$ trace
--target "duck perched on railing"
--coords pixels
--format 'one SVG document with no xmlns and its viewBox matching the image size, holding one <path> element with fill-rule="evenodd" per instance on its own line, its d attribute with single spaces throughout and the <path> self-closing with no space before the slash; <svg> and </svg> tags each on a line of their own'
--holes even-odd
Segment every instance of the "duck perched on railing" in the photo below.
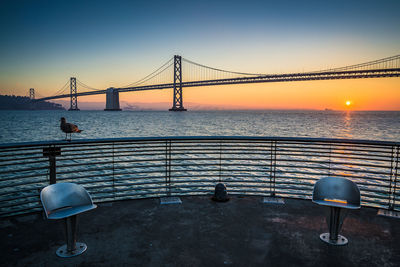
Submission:
<svg viewBox="0 0 400 267">
<path fill-rule="evenodd" d="M 65 118 L 63 116 L 61 119 L 60 129 L 65 133 L 66 133 L 66 136 L 65 140 L 71 141 L 71 137 L 72 133 L 80 133 L 82 130 L 79 129 L 77 125 L 71 123 L 67 123 Z M 69 133 L 69 140 L 67 137 Z"/>
</svg>

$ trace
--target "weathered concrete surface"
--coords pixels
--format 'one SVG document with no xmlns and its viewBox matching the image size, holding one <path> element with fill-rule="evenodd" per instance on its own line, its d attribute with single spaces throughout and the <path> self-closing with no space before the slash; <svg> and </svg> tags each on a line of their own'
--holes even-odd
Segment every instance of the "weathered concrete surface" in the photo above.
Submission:
<svg viewBox="0 0 400 267">
<path fill-rule="evenodd" d="M 261 197 L 231 197 L 231 201 L 224 203 L 211 202 L 210 197 L 183 197 L 181 205 L 159 205 L 160 199 L 122 201 L 111 204 L 100 204 L 98 208 L 80 216 L 78 239 L 88 245 L 88 251 L 77 257 L 65 259 L 56 257 L 55 251 L 64 241 L 62 221 L 50 221 L 43 219 L 41 214 L 17 217 L 0 221 L 1 247 L 1 266 L 226 266 L 400 266 L 400 220 L 391 218 L 376 216 L 376 209 L 366 208 L 350 212 L 345 222 L 341 233 L 349 239 L 349 245 L 342 247 L 330 246 L 320 241 L 319 234 L 327 231 L 325 216 L 327 209 L 312 203 L 311 201 L 286 199 L 286 205 L 263 204 Z"/>
</svg>

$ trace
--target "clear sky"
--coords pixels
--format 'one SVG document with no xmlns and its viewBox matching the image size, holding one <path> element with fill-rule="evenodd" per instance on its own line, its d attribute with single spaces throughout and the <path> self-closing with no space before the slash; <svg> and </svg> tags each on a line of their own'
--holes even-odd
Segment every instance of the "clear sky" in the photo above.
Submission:
<svg viewBox="0 0 400 267">
<path fill-rule="evenodd" d="M 242 72 L 267 73 L 297 72 L 349 65 L 400 54 L 400 1 L 348 1 L 134 1 L 30 1 L 13 1 L 3 0 L 0 6 L 0 94 L 26 95 L 32 86 L 40 96 L 54 95 L 72 75 L 92 87 L 105 89 L 111 86 L 120 87 L 144 77 L 176 54 L 205 65 Z M 344 109 L 346 100 L 352 100 L 352 109 L 367 110 L 400 110 L 400 78 L 274 83 L 210 87 L 184 88 L 184 102 L 248 108 Z M 172 90 L 120 94 L 121 101 L 142 102 L 172 102 Z M 82 97 L 78 101 L 105 101 L 105 95 Z"/>
</svg>

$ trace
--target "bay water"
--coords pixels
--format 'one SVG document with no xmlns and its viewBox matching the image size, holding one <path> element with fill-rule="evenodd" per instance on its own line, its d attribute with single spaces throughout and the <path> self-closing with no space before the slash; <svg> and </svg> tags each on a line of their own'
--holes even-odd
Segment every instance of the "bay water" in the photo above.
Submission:
<svg viewBox="0 0 400 267">
<path fill-rule="evenodd" d="M 84 131 L 79 134 L 74 134 L 72 139 L 84 139 L 157 136 L 273 136 L 360 139 L 388 141 L 400 141 L 400 111 L 327 111 L 305 110 L 274 110 L 252 111 L 193 111 L 181 112 L 159 111 L 123 111 L 117 112 L 95 111 L 12 111 L 2 110 L 0 114 L 1 123 L 0 132 L 0 144 L 22 142 L 60 140 L 65 139 L 65 134 L 60 131 L 60 118 L 65 117 L 67 121 L 75 124 Z"/>
</svg>

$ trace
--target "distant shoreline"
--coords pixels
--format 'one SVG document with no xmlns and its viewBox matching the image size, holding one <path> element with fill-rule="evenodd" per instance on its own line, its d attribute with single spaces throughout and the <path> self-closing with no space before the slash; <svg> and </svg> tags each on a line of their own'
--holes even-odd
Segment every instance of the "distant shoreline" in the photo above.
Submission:
<svg viewBox="0 0 400 267">
<path fill-rule="evenodd" d="M 35 102 L 31 99 L 28 97 L 9 95 L 0 95 L 0 110 L 65 110 L 65 108 L 63 108 L 61 104 L 54 103 L 45 101 Z"/>
</svg>

